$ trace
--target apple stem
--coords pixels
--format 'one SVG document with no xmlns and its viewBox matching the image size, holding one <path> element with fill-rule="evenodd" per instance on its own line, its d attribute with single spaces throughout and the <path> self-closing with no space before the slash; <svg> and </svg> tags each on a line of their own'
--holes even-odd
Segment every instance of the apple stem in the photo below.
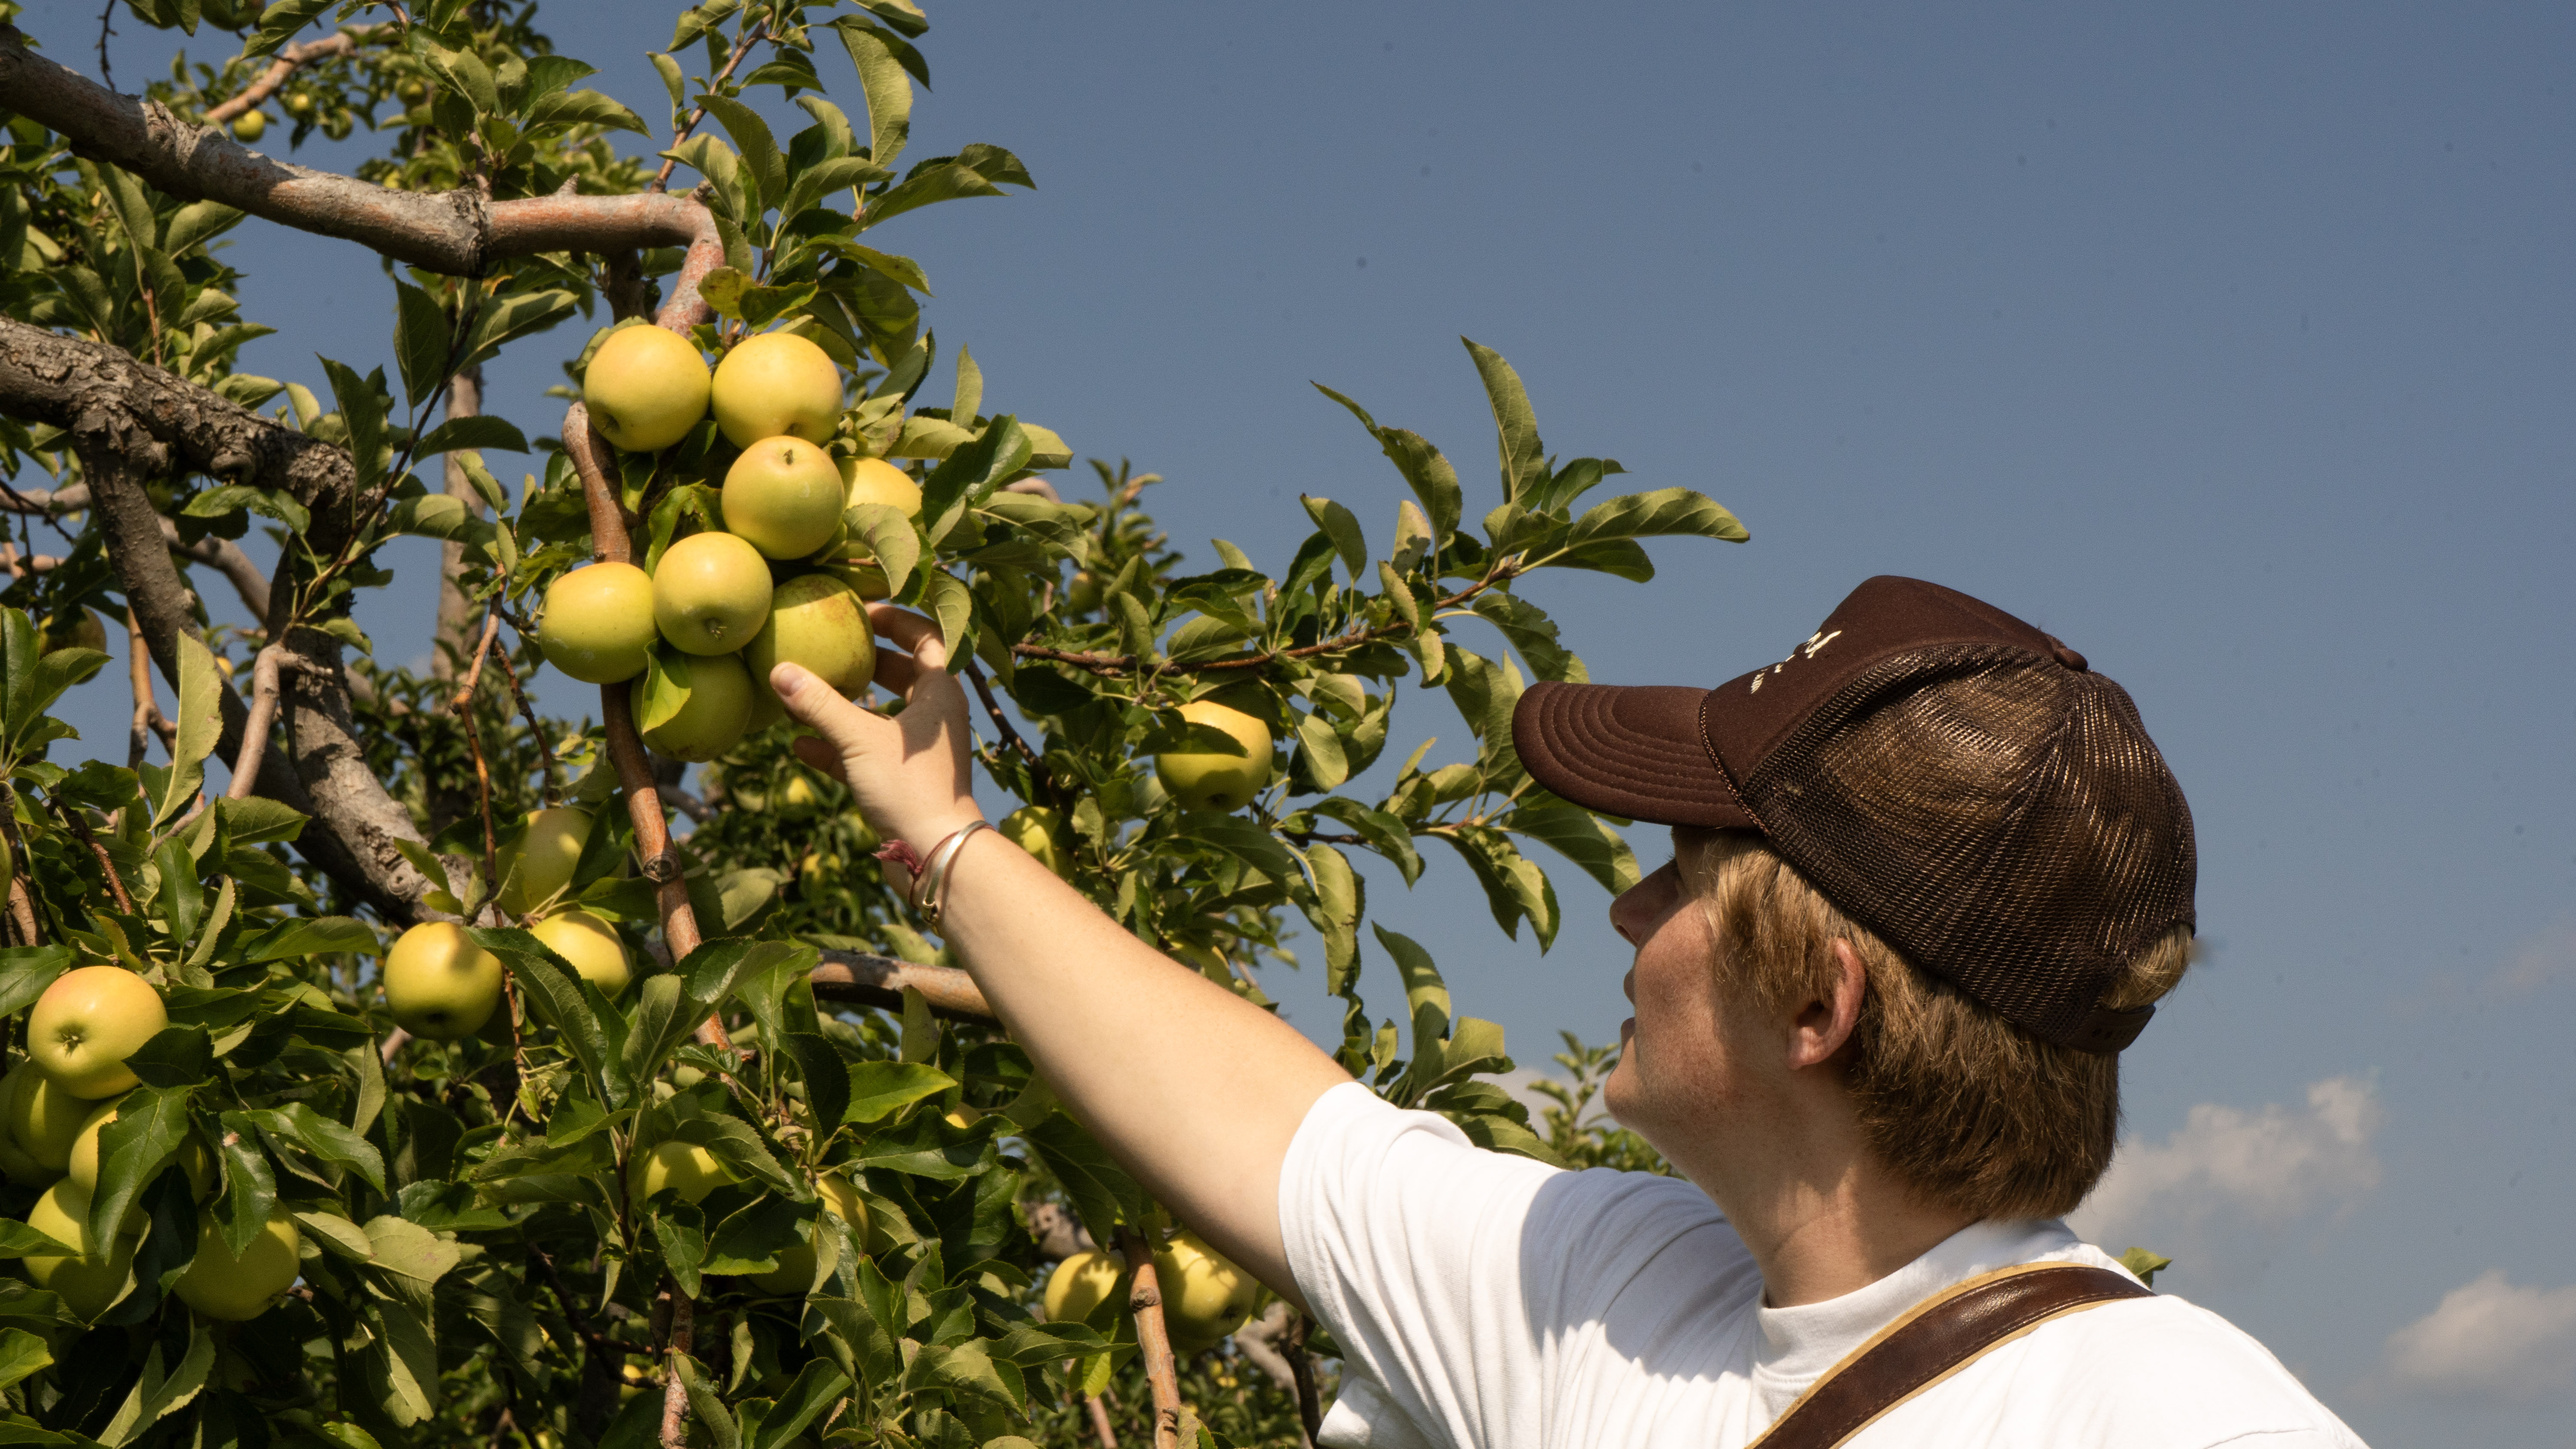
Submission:
<svg viewBox="0 0 2576 1449">
<path fill-rule="evenodd" d="M 1140 1353 L 1144 1363 L 1154 1407 L 1154 1449 L 1179 1449 L 1182 1411 L 1175 1360 L 1168 1333 L 1152 1248 L 1145 1235 L 1131 1226 L 1119 1230 L 1115 1238 L 1131 1269 L 1130 1309 L 1134 1317 Z"/>
</svg>

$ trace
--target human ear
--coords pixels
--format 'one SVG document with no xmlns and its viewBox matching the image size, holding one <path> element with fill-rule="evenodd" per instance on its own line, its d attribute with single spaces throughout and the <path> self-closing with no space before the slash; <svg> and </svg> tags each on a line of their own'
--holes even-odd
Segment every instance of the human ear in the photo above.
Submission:
<svg viewBox="0 0 2576 1449">
<path fill-rule="evenodd" d="M 1867 981 L 1867 972 L 1848 940 L 1838 938 L 1831 943 L 1836 970 L 1828 996 L 1811 1000 L 1800 1010 L 1792 1025 L 1787 1064 L 1794 1070 L 1828 1062 L 1847 1044 L 1855 1028 Z"/>
</svg>

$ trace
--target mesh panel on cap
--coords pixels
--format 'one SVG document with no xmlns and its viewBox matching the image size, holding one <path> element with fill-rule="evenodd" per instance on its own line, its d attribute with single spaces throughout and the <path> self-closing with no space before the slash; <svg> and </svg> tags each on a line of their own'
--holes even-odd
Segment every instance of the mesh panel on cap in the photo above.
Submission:
<svg viewBox="0 0 2576 1449">
<path fill-rule="evenodd" d="M 2122 965 L 2175 926 L 2191 923 L 2196 860 L 2187 805 L 2120 686 L 2003 645 L 1944 645 L 1892 656 L 1853 678 L 1742 780 L 1744 798 L 1774 844 L 1841 908 L 1911 961 L 2044 1040 L 2066 1041 Z"/>
</svg>

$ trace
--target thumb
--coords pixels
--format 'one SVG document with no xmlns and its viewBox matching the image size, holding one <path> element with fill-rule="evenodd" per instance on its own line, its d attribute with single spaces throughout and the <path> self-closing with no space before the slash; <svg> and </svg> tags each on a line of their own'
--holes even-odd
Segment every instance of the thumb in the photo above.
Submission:
<svg viewBox="0 0 2576 1449">
<path fill-rule="evenodd" d="M 893 727 L 890 723 L 842 697 L 837 690 L 809 670 L 792 662 L 779 662 L 772 670 L 768 682 L 791 718 L 819 733 L 843 758 L 860 752 L 870 741 L 874 731 Z"/>
</svg>

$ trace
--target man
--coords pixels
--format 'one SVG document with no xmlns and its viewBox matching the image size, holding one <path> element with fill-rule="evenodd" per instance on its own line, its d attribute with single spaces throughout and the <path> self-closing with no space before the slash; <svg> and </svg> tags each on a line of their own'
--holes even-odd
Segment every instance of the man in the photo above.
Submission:
<svg viewBox="0 0 2576 1449">
<path fill-rule="evenodd" d="M 1922 1305 L 2032 1263 L 2121 1270 L 2058 1223 L 2107 1167 L 2117 1123 L 2117 1061 L 2187 960 L 2195 867 L 2188 809 L 2125 693 L 2053 638 L 1968 596 L 1910 579 L 1865 582 L 1788 658 L 1715 688 L 1537 685 L 1520 702 L 1514 740 L 1533 779 L 1569 801 L 1675 830 L 1675 858 L 1613 904 L 1612 923 L 1636 950 L 1625 988 L 1636 1007 L 1607 1101 L 1688 1179 L 1555 1169 L 1476 1149 L 1439 1117 L 1386 1106 L 1289 1027 L 1138 942 L 1027 856 L 973 826 L 966 707 L 926 620 L 880 607 L 877 626 L 914 657 L 882 653 L 878 679 L 908 700 L 891 720 L 860 710 L 791 665 L 772 676 L 791 713 L 826 737 L 798 744 L 810 763 L 843 772 L 872 823 L 923 855 L 946 937 L 1069 1107 L 1185 1222 L 1329 1327 L 1349 1357 L 1327 1444 L 1747 1446 L 1801 1402 L 1874 1380 L 1832 1372 Z M 2109 1292 L 2024 1314 L 1815 1443 L 2356 1449 L 2359 1441 L 2257 1344 L 2210 1313 L 2094 1271 Z"/>
</svg>

